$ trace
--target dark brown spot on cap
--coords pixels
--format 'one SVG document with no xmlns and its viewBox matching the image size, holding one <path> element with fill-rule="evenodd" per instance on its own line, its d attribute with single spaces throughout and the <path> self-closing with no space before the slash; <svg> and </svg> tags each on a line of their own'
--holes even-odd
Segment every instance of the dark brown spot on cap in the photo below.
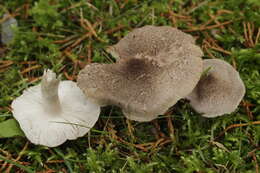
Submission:
<svg viewBox="0 0 260 173">
<path fill-rule="evenodd" d="M 153 72 L 155 72 L 158 67 L 157 66 L 153 64 L 153 62 L 147 59 L 131 58 L 126 58 L 121 60 L 122 65 L 121 66 L 121 70 L 126 77 L 126 78 L 131 79 L 144 78 L 149 78 Z"/>
</svg>

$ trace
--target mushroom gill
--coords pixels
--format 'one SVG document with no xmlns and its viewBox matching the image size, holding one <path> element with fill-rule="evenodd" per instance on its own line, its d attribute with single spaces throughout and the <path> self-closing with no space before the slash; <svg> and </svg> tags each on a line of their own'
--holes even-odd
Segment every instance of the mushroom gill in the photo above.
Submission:
<svg viewBox="0 0 260 173">
<path fill-rule="evenodd" d="M 75 82 L 69 81 L 62 81 L 58 78 L 56 78 L 56 74 L 50 70 L 45 70 L 41 83 L 38 85 L 30 87 L 24 91 L 22 95 L 12 101 L 12 109 L 13 115 L 19 123 L 26 136 L 32 143 L 52 147 L 59 146 L 67 140 L 73 140 L 86 134 L 94 125 L 98 119 L 100 111 L 100 106 L 92 103 L 88 99 L 78 87 Z"/>
</svg>

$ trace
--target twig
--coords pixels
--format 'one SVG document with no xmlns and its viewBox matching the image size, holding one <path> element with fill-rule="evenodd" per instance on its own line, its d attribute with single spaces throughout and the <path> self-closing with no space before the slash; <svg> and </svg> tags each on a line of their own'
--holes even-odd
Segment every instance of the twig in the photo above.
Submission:
<svg viewBox="0 0 260 173">
<path fill-rule="evenodd" d="M 216 24 L 220 24 L 221 23 L 217 20 L 217 16 L 218 17 L 224 13 L 228 13 L 227 12 L 219 10 L 218 12 L 217 10 L 217 14 L 215 16 L 209 13 L 209 16 L 212 18 L 209 20 L 200 27 L 205 27 L 209 24 L 214 21 Z M 221 29 L 223 29 L 223 26 L 221 26 Z"/>
<path fill-rule="evenodd" d="M 71 61 L 72 59 L 73 64 L 75 61 L 75 60 L 73 56 L 74 55 L 72 55 L 70 50 L 64 50 L 63 52 Z"/>
<path fill-rule="evenodd" d="M 260 148 L 257 148 L 255 149 L 247 154 L 249 155 L 247 156 L 251 156 L 253 159 L 255 163 L 255 165 L 256 173 L 259 173 L 259 168 L 258 161 L 256 157 L 255 152 L 260 149 Z"/>
<path fill-rule="evenodd" d="M 165 138 L 162 138 L 158 139 L 154 144 L 153 142 L 152 149 L 155 149 L 161 142 L 165 140 Z"/>
<path fill-rule="evenodd" d="M 70 76 L 69 75 L 65 70 L 63 73 L 65 77 L 69 80 L 73 81 L 74 79 L 74 77 Z"/>
<path fill-rule="evenodd" d="M 258 147 L 253 150 L 249 152 L 248 153 L 248 157 L 251 157 L 253 154 L 254 153 L 259 150 L 260 150 L 260 147 Z"/>
<path fill-rule="evenodd" d="M 210 48 L 217 51 L 221 52 L 225 54 L 229 55 L 233 54 L 231 52 L 223 49 L 224 48 L 218 47 L 213 47 L 211 46 Z"/>
<path fill-rule="evenodd" d="M 84 40 L 92 35 L 92 33 L 89 33 L 89 32 L 85 34 L 74 42 L 72 45 L 65 49 L 68 50 L 69 50 L 75 47 L 79 44 Z"/>
<path fill-rule="evenodd" d="M 68 42 L 76 38 L 77 36 L 78 35 L 73 35 L 63 40 L 56 40 L 52 42 L 55 44 L 63 44 Z"/>
<path fill-rule="evenodd" d="M 216 24 L 220 24 L 220 23 L 217 18 L 220 14 L 218 16 L 214 16 L 210 14 L 209 15 L 213 20 Z M 224 29 L 224 26 L 220 26 L 221 29 Z"/>
<path fill-rule="evenodd" d="M 75 80 L 77 78 L 76 73 L 77 75 L 77 69 L 79 65 L 79 61 L 77 60 L 73 61 L 74 64 L 73 67 L 72 75 Z"/>
<path fill-rule="evenodd" d="M 136 148 L 143 150 L 145 152 L 149 151 L 144 147 L 138 144 L 136 144 L 130 143 L 117 136 L 117 138 L 116 139 L 121 142 L 128 145 L 133 146 Z"/>
<path fill-rule="evenodd" d="M 49 160 L 47 161 L 45 162 L 47 163 L 64 163 L 64 160 Z"/>
<path fill-rule="evenodd" d="M 195 7 L 191 9 L 187 12 L 187 14 L 191 14 L 192 13 L 203 6 L 209 3 L 209 2 L 210 1 L 206 0 L 202 2 L 201 2 Z"/>
<path fill-rule="evenodd" d="M 11 154 L 8 152 L 0 148 L 0 152 L 4 153 L 8 159 L 12 158 Z M 1 171 L 5 169 L 5 168 L 8 164 L 8 162 L 4 162 L 1 167 L 0 170 Z"/>
<path fill-rule="evenodd" d="M 249 41 L 251 46 L 254 47 L 255 46 L 253 40 L 252 36 L 253 38 L 254 26 L 254 25 L 249 23 L 248 21 L 247 25 L 249 37 Z"/>
<path fill-rule="evenodd" d="M 187 32 L 202 31 L 211 29 L 220 27 L 226 25 L 230 24 L 231 23 L 235 21 L 231 20 L 229 21 L 227 21 L 222 23 L 209 26 L 204 27 L 200 27 L 191 29 L 183 30 L 186 32 Z"/>
<path fill-rule="evenodd" d="M 254 47 L 254 43 L 252 39 L 252 32 L 250 23 L 243 22 L 243 26 L 245 41 L 245 46 L 250 47 Z"/>
<path fill-rule="evenodd" d="M 86 30 L 91 32 L 89 33 L 93 33 L 91 34 L 97 39 L 102 42 L 106 42 L 105 41 L 98 37 L 97 32 L 96 33 L 95 28 L 87 19 L 83 18 L 83 15 L 81 15 L 81 19 L 80 19 L 82 27 Z"/>
<path fill-rule="evenodd" d="M 126 27 L 124 26 L 126 25 L 120 25 L 122 24 L 119 25 L 116 27 L 110 29 L 104 32 L 107 34 L 111 34 L 120 30 Z"/>
<path fill-rule="evenodd" d="M 220 137 L 221 136 L 222 136 L 228 131 L 234 128 L 247 126 L 252 125 L 260 125 L 260 121 L 252 121 L 254 122 L 245 123 L 237 124 L 233 124 L 229 126 L 222 132 L 216 137 L 215 138 L 214 140 Z"/>
<path fill-rule="evenodd" d="M 202 47 L 207 53 L 211 58 L 216 59 L 216 57 L 210 52 L 206 46 L 202 46 Z"/>
<path fill-rule="evenodd" d="M 42 67 L 41 65 L 35 65 L 31 67 L 29 67 L 27 68 L 22 71 L 21 72 L 22 75 L 36 69 L 38 69 Z"/>
<path fill-rule="evenodd" d="M 28 81 L 31 83 L 33 83 L 38 81 L 42 78 L 40 77 L 31 77 L 33 78 L 28 78 Z"/>
<path fill-rule="evenodd" d="M 0 64 L 3 64 L 1 65 L 0 66 L 0 69 L 5 68 L 13 64 L 15 62 L 11 61 L 7 60 L 8 61 L 0 61 Z"/>
<path fill-rule="evenodd" d="M 161 130 L 159 123 L 158 125 L 158 120 L 154 119 L 156 120 L 153 120 L 152 122 L 155 127 L 156 131 L 158 134 L 157 135 L 157 139 L 164 138 L 167 136 L 162 132 L 161 132 L 160 128 Z"/>
<path fill-rule="evenodd" d="M 68 51 L 80 44 L 81 42 L 87 38 L 92 36 L 92 33 L 90 32 L 88 32 L 85 34 L 74 42 L 74 43 L 65 49 Z M 101 21 L 97 22 L 94 24 L 93 23 L 93 28 L 97 27 L 100 23 L 100 22 Z"/>
<path fill-rule="evenodd" d="M 174 139 L 174 127 L 172 121 L 172 119 L 170 115 L 171 113 L 166 114 L 168 115 L 167 118 L 167 124 L 169 131 L 169 132 L 171 139 L 175 140 Z"/>
<path fill-rule="evenodd" d="M 126 119 L 127 127 L 128 127 L 128 131 L 130 135 L 130 136 L 134 142 L 135 140 L 136 142 L 136 139 L 133 132 L 134 132 L 134 129 L 132 125 L 130 120 Z"/>
<path fill-rule="evenodd" d="M 37 64 L 37 61 L 24 61 L 22 62 L 19 63 L 23 65 L 25 64 L 28 65 Z"/>
<path fill-rule="evenodd" d="M 255 154 L 253 156 L 253 160 L 255 161 L 255 165 L 256 173 L 259 173 L 259 168 L 258 161 Z"/>
<path fill-rule="evenodd" d="M 245 108 L 248 116 L 250 120 L 253 120 L 253 115 L 251 111 L 250 112 L 250 107 L 254 105 L 243 100 L 242 103 L 242 104 Z"/>
<path fill-rule="evenodd" d="M 22 150 L 19 154 L 18 157 L 13 161 L 18 162 L 19 161 L 28 147 L 29 142 L 26 142 L 26 143 Z M 10 173 L 11 170 L 14 165 L 12 164 L 10 164 L 8 168 L 7 168 L 5 172 L 8 173 Z"/>
<path fill-rule="evenodd" d="M 153 150 L 148 154 L 150 155 L 154 153 L 156 148 L 157 148 L 157 150 L 157 152 L 159 148 L 156 147 L 160 146 L 158 147 L 161 147 L 167 144 L 172 142 L 172 140 L 171 139 L 161 138 L 156 141 L 157 142 L 152 143 L 150 147 L 147 148 Z"/>
<path fill-rule="evenodd" d="M 260 35 L 260 26 L 258 29 L 257 35 L 255 41 L 255 45 L 258 43 Z"/>
<path fill-rule="evenodd" d="M 83 2 L 76 3 L 66 8 L 62 9 L 60 13 L 66 12 L 67 11 L 71 9 L 73 9 L 79 7 L 83 5 L 86 5 L 91 8 L 95 10 L 95 11 L 99 11 L 98 10 L 95 6 L 88 2 L 85 1 Z"/>
<path fill-rule="evenodd" d="M 90 63 L 92 62 L 92 45 L 91 44 L 92 43 L 88 44 L 87 49 L 87 62 Z"/>
</svg>

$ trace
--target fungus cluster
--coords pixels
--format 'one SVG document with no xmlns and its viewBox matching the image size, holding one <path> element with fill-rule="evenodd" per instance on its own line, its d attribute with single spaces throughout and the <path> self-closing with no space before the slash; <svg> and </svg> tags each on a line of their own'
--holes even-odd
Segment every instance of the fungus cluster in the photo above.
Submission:
<svg viewBox="0 0 260 173">
<path fill-rule="evenodd" d="M 106 49 L 115 57 L 117 62 L 113 64 L 91 64 L 86 66 L 80 73 L 78 77 L 78 85 L 89 98 L 94 102 L 102 106 L 113 104 L 121 107 L 124 114 L 128 119 L 139 121 L 149 121 L 164 113 L 179 100 L 183 98 L 190 100 L 191 106 L 205 117 L 214 117 L 233 112 L 237 108 L 245 93 L 245 87 L 236 70 L 230 65 L 224 61 L 215 59 L 202 61 L 201 57 L 203 54 L 200 48 L 195 45 L 195 41 L 191 36 L 171 27 L 165 26 L 158 27 L 154 26 L 146 26 L 132 31 L 116 44 Z M 210 67 L 210 69 L 206 75 L 201 76 L 203 71 Z"/>
<path fill-rule="evenodd" d="M 78 85 L 89 98 L 94 102 L 103 106 L 112 104 L 121 107 L 124 114 L 128 119 L 139 121 L 149 121 L 156 118 L 158 115 L 163 114 L 180 99 L 186 97 L 193 89 L 199 80 L 202 72 L 202 61 L 201 57 L 203 54 L 200 48 L 194 44 L 194 40 L 191 36 L 171 27 L 165 26 L 160 27 L 152 26 L 146 26 L 135 30 L 129 34 L 117 44 L 109 48 L 110 52 L 117 56 L 117 62 L 113 64 L 91 64 L 86 66 L 78 75 Z"/>
<path fill-rule="evenodd" d="M 239 104 L 245 93 L 245 87 L 236 70 L 230 65 L 224 61 L 215 59 L 207 60 L 202 60 L 203 53 L 199 47 L 195 45 L 195 41 L 191 36 L 171 27 L 165 26 L 158 27 L 154 26 L 146 26 L 132 31 L 116 44 L 107 49 L 116 59 L 116 63 L 110 64 L 101 64 L 93 63 L 88 65 L 79 73 L 77 83 L 69 81 L 60 81 L 53 72 L 49 70 L 44 73 L 41 84 L 28 89 L 19 97 L 13 101 L 12 105 L 14 117 L 17 119 L 29 140 L 36 144 L 40 144 L 53 147 L 61 144 L 68 139 L 75 139 L 87 133 L 97 120 L 100 112 L 100 106 L 115 105 L 121 107 L 123 114 L 129 119 L 137 121 L 150 121 L 163 114 L 180 99 L 185 98 L 189 100 L 192 107 L 203 116 L 208 117 L 213 117 L 233 112 Z M 206 74 L 202 75 L 206 69 L 209 69 Z"/>
</svg>

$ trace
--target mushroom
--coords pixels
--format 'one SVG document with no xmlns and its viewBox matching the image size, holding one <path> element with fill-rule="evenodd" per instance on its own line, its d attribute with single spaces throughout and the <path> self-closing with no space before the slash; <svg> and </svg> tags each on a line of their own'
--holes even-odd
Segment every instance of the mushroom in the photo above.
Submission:
<svg viewBox="0 0 260 173">
<path fill-rule="evenodd" d="M 192 92 L 187 98 L 190 102 L 191 106 L 198 112 L 202 114 L 202 116 L 206 117 L 211 118 L 234 112 L 236 108 L 237 108 L 245 93 L 245 87 L 242 80 L 240 78 L 239 74 L 231 65 L 226 62 L 222 60 L 216 59 L 208 59 L 203 61 L 203 70 L 209 69 L 208 74 L 203 75 L 197 85 Z"/>
<path fill-rule="evenodd" d="M 116 105 L 122 108 L 124 115 L 129 119 L 137 121 L 149 121 L 156 118 L 158 115 L 163 114 L 180 99 L 188 95 L 196 85 L 199 80 L 202 70 L 202 52 L 200 48 L 195 45 L 192 37 L 176 29 L 169 27 L 146 26 L 135 30 L 129 34 L 114 46 L 110 47 L 110 52 L 113 48 L 113 54 L 119 55 L 116 63 L 112 64 L 88 64 L 79 74 L 77 84 L 92 101 L 102 106 L 111 105 Z"/>
<path fill-rule="evenodd" d="M 1 39 L 2 43 L 6 44 L 10 43 L 13 39 L 14 37 L 14 33 L 12 29 L 12 27 L 17 27 L 18 25 L 17 20 L 15 18 L 11 17 L 9 19 L 9 14 L 4 14 L 3 19 L 5 19 L 2 24 L 1 27 L 2 32 L 1 35 Z"/>
<path fill-rule="evenodd" d="M 83 93 L 77 86 L 75 82 L 69 81 L 61 81 L 55 77 L 57 75 L 50 70 L 45 71 L 40 85 L 31 87 L 24 91 L 23 94 L 12 102 L 13 115 L 18 121 L 27 138 L 33 143 L 43 145 L 50 147 L 54 147 L 60 145 L 68 139 L 71 140 L 84 136 L 96 122 L 100 112 L 100 106 L 97 105 L 89 101 Z"/>
</svg>

